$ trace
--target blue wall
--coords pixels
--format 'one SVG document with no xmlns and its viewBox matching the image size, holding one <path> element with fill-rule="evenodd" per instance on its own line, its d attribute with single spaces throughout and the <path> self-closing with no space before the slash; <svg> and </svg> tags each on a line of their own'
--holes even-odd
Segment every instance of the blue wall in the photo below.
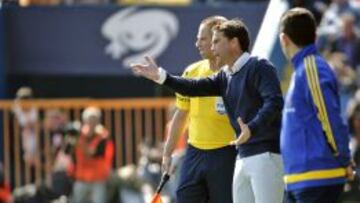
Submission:
<svg viewBox="0 0 360 203">
<path fill-rule="evenodd" d="M 240 3 L 235 6 L 209 7 L 204 6 L 182 7 L 149 7 L 127 8 L 114 6 L 106 7 L 46 7 L 18 8 L 8 8 L 4 11 L 6 24 L 5 25 L 6 52 L 8 64 L 7 68 L 8 74 L 35 75 L 85 75 L 100 76 L 129 75 L 130 71 L 122 66 L 125 58 L 143 52 L 132 48 L 125 48 L 125 54 L 118 59 L 113 59 L 110 55 L 105 53 L 105 48 L 111 41 L 100 32 L 102 27 L 109 17 L 117 13 L 123 16 L 113 29 L 123 30 L 119 32 L 117 37 L 127 35 L 124 30 L 143 32 L 143 27 L 147 25 L 157 26 L 169 33 L 174 32 L 166 19 L 161 23 L 156 15 L 144 19 L 133 28 L 128 29 L 129 23 L 134 26 L 133 16 L 146 16 L 146 12 L 151 12 L 155 10 L 167 13 L 174 16 L 178 23 L 177 31 L 170 40 L 163 52 L 157 58 L 157 62 L 173 73 L 181 73 L 188 64 L 199 59 L 198 52 L 194 46 L 198 25 L 204 17 L 217 14 L 232 18 L 237 17 L 243 19 L 248 26 L 254 41 L 268 3 L 258 3 Z M 161 35 L 148 30 L 150 34 L 142 37 L 159 37 L 155 43 L 160 43 Z M 161 25 L 151 24 L 157 20 Z M 134 38 L 138 36 L 126 36 Z"/>
</svg>

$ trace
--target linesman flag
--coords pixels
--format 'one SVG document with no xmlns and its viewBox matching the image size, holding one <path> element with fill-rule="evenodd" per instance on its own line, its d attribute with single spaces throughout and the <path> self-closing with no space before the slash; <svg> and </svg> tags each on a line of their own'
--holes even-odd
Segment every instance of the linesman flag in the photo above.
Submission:
<svg viewBox="0 0 360 203">
<path fill-rule="evenodd" d="M 163 203 L 161 199 L 160 193 L 165 184 L 169 179 L 170 175 L 166 173 L 165 172 L 162 176 L 161 180 L 157 188 L 156 192 L 153 197 L 151 203 Z"/>
</svg>

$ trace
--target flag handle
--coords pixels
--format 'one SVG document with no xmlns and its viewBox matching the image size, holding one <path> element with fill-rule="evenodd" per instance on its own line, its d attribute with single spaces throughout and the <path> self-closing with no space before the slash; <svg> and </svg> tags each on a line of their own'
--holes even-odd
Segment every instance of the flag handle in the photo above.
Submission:
<svg viewBox="0 0 360 203">
<path fill-rule="evenodd" d="M 157 188 L 156 193 L 160 193 L 166 182 L 169 180 L 170 176 L 170 175 L 166 173 L 165 172 L 162 176 L 159 186 Z"/>
</svg>

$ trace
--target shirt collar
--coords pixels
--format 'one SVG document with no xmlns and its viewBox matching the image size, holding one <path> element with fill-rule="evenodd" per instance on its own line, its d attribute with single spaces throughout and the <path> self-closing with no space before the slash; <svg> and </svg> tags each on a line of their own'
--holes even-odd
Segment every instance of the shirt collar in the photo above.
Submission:
<svg viewBox="0 0 360 203">
<path fill-rule="evenodd" d="M 250 58 L 250 54 L 248 52 L 244 52 L 235 62 L 232 68 L 229 68 L 228 65 L 225 69 L 226 72 L 230 74 L 234 74 L 240 70 L 248 61 Z"/>
<path fill-rule="evenodd" d="M 306 56 L 314 54 L 318 53 L 317 52 L 316 46 L 313 44 L 311 44 L 304 47 L 300 50 L 292 57 L 291 61 L 295 69 L 299 66 L 300 62 L 301 64 L 302 62 Z"/>
</svg>

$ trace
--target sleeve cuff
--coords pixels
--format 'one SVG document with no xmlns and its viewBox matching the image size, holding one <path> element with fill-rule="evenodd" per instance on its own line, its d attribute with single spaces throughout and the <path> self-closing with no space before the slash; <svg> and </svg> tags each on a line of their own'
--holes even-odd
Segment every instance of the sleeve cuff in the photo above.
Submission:
<svg viewBox="0 0 360 203">
<path fill-rule="evenodd" d="M 338 158 L 339 161 L 342 166 L 345 167 L 349 166 L 351 164 L 351 160 L 349 156 L 345 156 L 340 154 Z"/>
<path fill-rule="evenodd" d="M 159 71 L 159 79 L 157 80 L 155 80 L 155 82 L 161 85 L 164 83 L 167 77 L 166 71 L 162 68 L 160 66 Z"/>
</svg>

